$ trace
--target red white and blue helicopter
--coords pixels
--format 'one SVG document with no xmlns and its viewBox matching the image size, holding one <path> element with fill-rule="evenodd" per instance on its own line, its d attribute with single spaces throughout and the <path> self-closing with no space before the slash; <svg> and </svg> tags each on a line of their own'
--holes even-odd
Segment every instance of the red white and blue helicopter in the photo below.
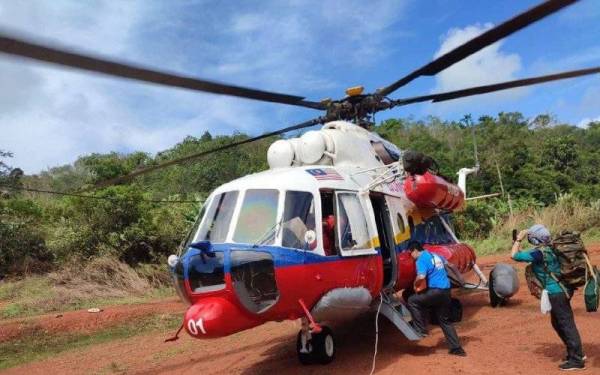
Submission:
<svg viewBox="0 0 600 375">
<path fill-rule="evenodd" d="M 217 188 L 209 197 L 185 247 L 184 256 L 171 256 L 169 260 L 179 295 L 191 305 L 185 315 L 184 326 L 189 334 L 198 338 L 220 337 L 254 327 L 265 322 L 301 318 L 303 323 L 298 339 L 298 354 L 303 364 L 315 360 L 325 363 L 333 359 L 335 348 L 331 329 L 319 323 L 352 318 L 370 309 L 383 297 L 381 311 L 409 338 L 415 340 L 419 338 L 407 322 L 408 313 L 403 307 L 403 302 L 393 296 L 394 292 L 411 288 L 416 275 L 414 260 L 406 249 L 409 240 L 420 240 L 430 250 L 443 256 L 458 267 L 460 272 L 467 272 L 476 267 L 474 250 L 457 240 L 445 215 L 464 206 L 464 190 L 427 170 L 420 174 L 406 174 L 399 156 L 401 152 L 397 147 L 364 128 L 345 121 L 333 121 L 325 124 L 321 130 L 305 132 L 301 137 L 275 141 L 268 150 L 269 170 L 240 178 Z M 463 169 L 460 173 L 462 183 L 473 169 Z"/>
<path fill-rule="evenodd" d="M 411 289 L 415 276 L 414 261 L 405 250 L 409 240 L 419 240 L 431 251 L 443 256 L 461 273 L 475 271 L 480 278 L 479 288 L 485 289 L 486 279 L 477 266 L 474 250 L 457 239 L 448 222 L 448 215 L 464 206 L 467 174 L 477 172 L 479 167 L 460 169 L 457 186 L 427 168 L 408 169 L 402 161 L 406 153 L 368 129 L 374 113 L 417 102 L 437 102 L 591 74 L 600 73 L 600 67 L 591 68 L 403 99 L 389 99 L 389 95 L 418 77 L 434 75 L 505 37 L 571 4 L 577 0 L 548 0 L 504 22 L 419 68 L 388 86 L 365 95 L 361 87 L 350 88 L 340 100 L 307 101 L 302 97 L 225 84 L 164 72 L 53 47 L 0 32 L 0 52 L 26 58 L 123 78 L 180 88 L 297 106 L 324 111 L 324 115 L 302 123 L 199 153 L 144 168 L 127 175 L 101 183 L 97 187 L 126 182 L 140 175 L 198 159 L 206 155 L 288 132 L 324 124 L 320 130 L 308 131 L 298 138 L 276 140 L 268 150 L 269 170 L 240 178 L 217 188 L 209 197 L 180 254 L 170 256 L 168 261 L 178 294 L 189 304 L 182 327 L 194 338 L 207 339 L 229 335 L 271 321 L 301 318 L 302 326 L 297 339 L 297 351 L 301 363 L 329 363 L 335 356 L 335 340 L 327 322 L 351 318 L 376 306 L 411 340 L 419 338 L 407 322 L 411 317 L 396 292 Z"/>
</svg>

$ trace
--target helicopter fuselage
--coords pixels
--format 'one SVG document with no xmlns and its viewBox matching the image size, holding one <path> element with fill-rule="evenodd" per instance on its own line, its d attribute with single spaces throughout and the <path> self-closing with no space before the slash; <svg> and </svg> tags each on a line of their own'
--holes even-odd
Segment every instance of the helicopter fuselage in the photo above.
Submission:
<svg viewBox="0 0 600 375">
<path fill-rule="evenodd" d="M 216 189 L 209 197 L 186 246 L 187 251 L 172 269 L 179 294 L 191 305 L 185 315 L 184 326 L 189 334 L 198 338 L 220 337 L 259 325 L 265 322 L 300 318 L 310 311 L 316 320 L 324 321 L 348 318 L 369 309 L 373 300 L 384 290 L 392 292 L 411 288 L 415 275 L 414 260 L 406 250 L 409 240 L 419 240 L 430 250 L 443 256 L 464 272 L 468 272 L 476 259 L 473 250 L 456 239 L 444 214 L 434 207 L 419 207 L 407 198 L 401 177 L 392 175 L 378 182 L 386 167 L 372 140 L 360 143 L 360 136 L 353 153 L 348 153 L 348 157 L 356 160 L 362 150 L 361 163 L 341 163 L 339 152 L 331 164 L 290 166 L 280 166 L 235 180 Z M 351 128 L 328 138 L 356 136 Z M 358 130 L 357 134 L 369 136 L 374 133 Z M 334 144 L 335 149 L 347 149 Z"/>
</svg>

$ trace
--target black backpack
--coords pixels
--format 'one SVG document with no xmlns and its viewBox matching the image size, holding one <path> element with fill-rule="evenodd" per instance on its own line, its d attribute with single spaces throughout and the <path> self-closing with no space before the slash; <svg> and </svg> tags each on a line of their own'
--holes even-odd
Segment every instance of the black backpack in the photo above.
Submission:
<svg viewBox="0 0 600 375">
<path fill-rule="evenodd" d="M 420 152 L 412 151 L 409 150 L 403 153 L 402 157 L 403 167 L 406 172 L 412 175 L 415 174 L 420 175 L 424 174 L 436 164 L 433 158 L 424 154 Z"/>
</svg>

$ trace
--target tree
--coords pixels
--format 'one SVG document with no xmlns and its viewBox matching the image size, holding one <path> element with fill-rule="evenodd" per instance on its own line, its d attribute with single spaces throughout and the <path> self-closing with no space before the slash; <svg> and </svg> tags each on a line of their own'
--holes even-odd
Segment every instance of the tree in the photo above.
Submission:
<svg viewBox="0 0 600 375">
<path fill-rule="evenodd" d="M 12 153 L 6 151 L 0 150 L 0 181 L 2 181 L 2 178 L 6 178 L 9 174 L 10 173 L 12 168 L 8 166 L 4 160 L 1 159 L 3 159 L 12 157 Z"/>
</svg>

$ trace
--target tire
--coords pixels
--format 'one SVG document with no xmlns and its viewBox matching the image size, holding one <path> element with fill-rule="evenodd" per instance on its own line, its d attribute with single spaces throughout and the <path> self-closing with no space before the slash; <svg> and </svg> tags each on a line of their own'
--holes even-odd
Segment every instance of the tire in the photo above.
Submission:
<svg viewBox="0 0 600 375">
<path fill-rule="evenodd" d="M 302 346 L 302 331 L 300 331 L 297 336 L 296 348 L 299 361 L 302 365 L 308 365 L 313 363 L 313 352 L 312 339 L 307 342 L 306 345 L 308 352 L 309 353 L 305 353 L 301 352 Z"/>
<path fill-rule="evenodd" d="M 312 353 L 314 361 L 321 364 L 328 364 L 332 362 L 335 356 L 336 348 L 335 342 L 332 331 L 329 327 L 323 326 L 321 332 L 313 335 L 312 342 L 313 349 Z"/>
</svg>

